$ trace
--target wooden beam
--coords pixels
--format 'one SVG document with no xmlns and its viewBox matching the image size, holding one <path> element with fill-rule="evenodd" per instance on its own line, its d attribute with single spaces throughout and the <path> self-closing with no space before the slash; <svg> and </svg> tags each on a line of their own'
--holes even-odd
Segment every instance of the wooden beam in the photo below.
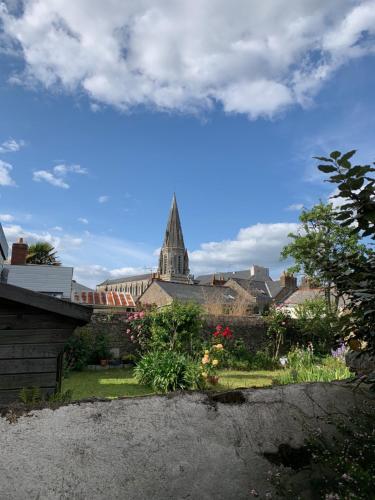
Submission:
<svg viewBox="0 0 375 500">
<path fill-rule="evenodd" d="M 57 357 L 59 353 L 63 351 L 64 343 L 55 343 L 51 344 L 28 344 L 0 345 L 0 359 L 35 358 L 44 358 Z"/>
<path fill-rule="evenodd" d="M 54 372 L 57 368 L 57 356 L 52 358 L 32 359 L 22 359 L 0 360 L 0 376 L 7 374 L 18 374 L 31 373 L 33 374 L 47 372 Z"/>
<path fill-rule="evenodd" d="M 54 329 L 47 329 L 45 330 L 0 330 L 0 345 L 7 344 L 32 344 L 55 343 L 62 343 L 66 342 L 73 332 L 72 330 Z"/>
<path fill-rule="evenodd" d="M 24 387 L 56 387 L 56 372 L 54 371 L 53 373 L 29 374 L 18 374 L 0 375 L 0 389 L 21 389 Z"/>
</svg>

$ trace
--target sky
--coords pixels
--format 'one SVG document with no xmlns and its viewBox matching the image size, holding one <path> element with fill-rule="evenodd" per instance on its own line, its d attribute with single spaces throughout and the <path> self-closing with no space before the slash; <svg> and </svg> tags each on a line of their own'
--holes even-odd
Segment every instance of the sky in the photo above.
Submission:
<svg viewBox="0 0 375 500">
<path fill-rule="evenodd" d="M 75 267 L 75 278 L 91 287 L 105 279 L 149 271 L 157 265 L 158 251 L 162 243 L 172 196 L 176 192 L 192 272 L 196 275 L 206 272 L 244 269 L 253 264 L 268 266 L 275 279 L 288 264 L 280 261 L 280 251 L 297 228 L 300 211 L 330 197 L 332 187 L 317 170 L 314 155 L 357 149 L 357 162 L 368 162 L 375 160 L 375 0 L 262 0 L 199 0 L 106 0 L 24 0 L 0 1 L 0 219 L 10 244 L 21 236 L 29 243 L 44 239 L 55 246 L 63 264 Z"/>
</svg>

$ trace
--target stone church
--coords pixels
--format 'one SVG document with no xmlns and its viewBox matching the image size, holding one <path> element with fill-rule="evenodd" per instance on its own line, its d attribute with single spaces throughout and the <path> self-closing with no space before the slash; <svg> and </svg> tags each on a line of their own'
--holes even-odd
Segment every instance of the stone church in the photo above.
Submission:
<svg viewBox="0 0 375 500">
<path fill-rule="evenodd" d="M 176 196 L 173 194 L 172 204 L 170 210 L 163 243 L 160 253 L 158 269 L 156 273 L 151 273 L 108 280 L 97 285 L 97 291 L 106 291 L 127 292 L 131 294 L 134 299 L 138 299 L 149 286 L 153 279 L 157 279 L 165 281 L 189 284 L 193 284 L 193 277 L 190 275 L 188 253 L 184 241 L 180 218 L 177 203 Z"/>
</svg>

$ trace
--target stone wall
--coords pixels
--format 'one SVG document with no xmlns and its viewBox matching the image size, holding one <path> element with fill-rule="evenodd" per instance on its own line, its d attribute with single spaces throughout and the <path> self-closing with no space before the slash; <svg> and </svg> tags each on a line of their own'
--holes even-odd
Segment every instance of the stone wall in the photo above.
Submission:
<svg viewBox="0 0 375 500">
<path fill-rule="evenodd" d="M 263 318 L 258 315 L 242 317 L 221 315 L 221 316 L 208 315 L 204 317 L 204 326 L 203 335 L 205 339 L 215 330 L 217 325 L 229 326 L 233 333 L 235 338 L 242 339 L 250 352 L 255 352 L 265 347 L 267 338 L 266 333 L 267 329 L 266 324 Z"/>
<path fill-rule="evenodd" d="M 235 337 L 243 340 L 249 351 L 255 352 L 265 346 L 266 338 L 266 326 L 262 317 L 258 316 L 241 317 L 231 316 L 221 316 L 205 315 L 203 321 L 204 325 L 202 333 L 203 338 L 208 339 L 211 332 L 215 331 L 217 325 L 229 326 L 233 332 Z M 93 315 L 90 324 L 82 328 L 76 329 L 77 333 L 84 331 L 89 335 L 95 337 L 102 334 L 108 335 L 111 350 L 117 348 L 120 356 L 135 353 L 136 347 L 130 340 L 126 332 L 127 327 L 125 321 L 127 313 L 113 314 L 109 315 L 97 313 Z"/>
</svg>

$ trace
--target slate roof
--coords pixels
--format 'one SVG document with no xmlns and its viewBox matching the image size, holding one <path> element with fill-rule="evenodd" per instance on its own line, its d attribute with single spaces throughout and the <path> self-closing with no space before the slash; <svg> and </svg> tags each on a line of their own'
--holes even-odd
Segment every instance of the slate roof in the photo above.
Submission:
<svg viewBox="0 0 375 500">
<path fill-rule="evenodd" d="M 222 278 L 227 280 L 231 278 L 236 278 L 245 279 L 249 280 L 251 277 L 250 270 L 248 269 L 246 270 L 227 272 L 221 272 L 198 276 L 196 279 L 201 285 L 210 284 L 211 284 L 214 276 L 218 279 L 222 279 Z"/>
<path fill-rule="evenodd" d="M 73 302 L 84 305 L 96 306 L 109 307 L 135 307 L 135 302 L 133 298 L 130 293 L 118 292 L 87 292 L 83 291 L 74 293 L 73 298 Z"/>
<path fill-rule="evenodd" d="M 266 282 L 262 281 L 252 280 L 248 279 L 232 278 L 230 279 L 235 282 L 239 285 L 245 290 L 253 295 L 270 296 L 269 291 L 267 288 Z"/>
<path fill-rule="evenodd" d="M 308 289 L 299 289 L 294 292 L 288 297 L 283 301 L 281 305 L 296 305 L 301 304 L 308 300 L 314 299 L 318 297 L 324 297 L 324 291 L 319 288 L 312 288 Z"/>
<path fill-rule="evenodd" d="M 145 274 L 130 276 L 126 276 L 119 278 L 106 280 L 96 286 L 101 286 L 118 284 L 135 281 L 140 281 L 147 280 L 147 279 L 151 280 L 151 276 L 150 273 Z"/>
<path fill-rule="evenodd" d="M 238 293 L 228 287 L 218 287 L 171 282 L 163 281 L 154 281 L 152 286 L 157 285 L 169 295 L 173 299 L 181 301 L 193 301 L 201 304 L 210 303 L 232 304 L 237 299 Z"/>
</svg>

